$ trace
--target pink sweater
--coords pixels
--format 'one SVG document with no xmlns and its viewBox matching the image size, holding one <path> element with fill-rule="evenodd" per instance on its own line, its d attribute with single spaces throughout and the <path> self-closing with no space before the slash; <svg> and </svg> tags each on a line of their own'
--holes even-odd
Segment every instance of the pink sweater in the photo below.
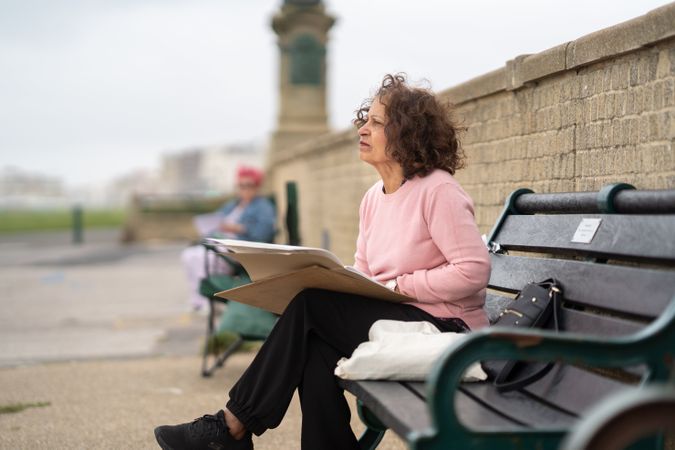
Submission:
<svg viewBox="0 0 675 450">
<path fill-rule="evenodd" d="M 416 299 L 412 304 L 439 318 L 459 317 L 473 330 L 489 325 L 483 308 L 490 271 L 490 259 L 475 222 L 472 200 L 450 174 L 441 170 L 436 170 L 425 177 L 416 177 L 408 181 L 392 194 L 383 194 L 383 182 L 379 181 L 366 192 L 360 207 L 360 221 L 355 260 L 356 268 L 383 283 L 395 278 L 401 292 Z"/>
</svg>

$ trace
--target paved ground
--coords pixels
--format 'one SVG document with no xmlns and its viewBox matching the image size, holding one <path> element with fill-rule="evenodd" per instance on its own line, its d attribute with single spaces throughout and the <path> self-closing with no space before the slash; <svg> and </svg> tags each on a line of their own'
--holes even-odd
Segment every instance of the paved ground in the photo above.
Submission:
<svg viewBox="0 0 675 450">
<path fill-rule="evenodd" d="M 213 378 L 203 379 L 199 374 L 199 352 L 205 319 L 188 311 L 185 299 L 185 284 L 179 263 L 179 254 L 184 244 L 159 242 L 135 246 L 120 246 L 115 229 L 86 233 L 84 245 L 73 246 L 67 233 L 0 236 L 0 407 L 16 403 L 47 402 L 47 406 L 30 408 L 18 413 L 0 414 L 0 449 L 44 448 L 54 449 L 131 448 L 156 448 L 151 429 L 158 424 L 182 422 L 222 408 L 227 390 L 246 368 L 253 354 L 237 354 Z M 256 440 L 256 449 L 299 449 L 300 413 L 298 403 L 293 401 L 283 425 Z M 381 449 L 401 449 L 406 447 L 392 434 L 386 438 Z M 354 429 L 362 430 L 355 413 Z"/>
</svg>

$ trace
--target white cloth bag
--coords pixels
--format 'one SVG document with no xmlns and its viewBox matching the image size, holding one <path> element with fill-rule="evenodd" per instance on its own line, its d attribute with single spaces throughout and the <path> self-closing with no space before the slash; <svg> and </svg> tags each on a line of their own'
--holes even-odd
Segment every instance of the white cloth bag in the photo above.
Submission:
<svg viewBox="0 0 675 450">
<path fill-rule="evenodd" d="M 435 326 L 428 322 L 411 322 L 388 320 L 378 320 L 369 329 L 369 341 L 361 343 L 354 351 L 350 358 L 340 358 L 334 372 L 336 376 L 344 379 L 357 380 L 373 379 L 418 381 L 425 380 L 436 360 L 442 355 L 449 345 L 466 336 L 465 334 L 450 332 L 441 333 Z M 488 378 L 478 363 L 474 363 L 464 372 L 463 381 L 481 381 Z"/>
</svg>

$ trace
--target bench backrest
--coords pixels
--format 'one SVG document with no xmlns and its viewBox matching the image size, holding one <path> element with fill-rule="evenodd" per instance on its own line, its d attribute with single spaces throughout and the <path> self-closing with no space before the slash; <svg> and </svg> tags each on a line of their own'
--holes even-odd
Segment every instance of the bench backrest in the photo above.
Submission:
<svg viewBox="0 0 675 450">
<path fill-rule="evenodd" d="M 554 277 L 562 283 L 565 301 L 561 317 L 563 330 L 605 336 L 629 334 L 643 327 L 661 313 L 675 295 L 675 190 L 651 191 L 636 191 L 625 185 L 611 185 L 598 192 L 547 194 L 535 194 L 527 190 L 516 191 L 508 199 L 503 213 L 489 237 L 493 247 L 499 249 L 492 256 L 489 302 L 505 304 L 510 294 L 520 291 L 527 283 Z M 581 227 L 587 229 L 585 237 L 593 237 L 586 243 L 573 241 L 584 237 Z M 593 235 L 595 221 L 587 219 L 601 219 Z"/>
</svg>

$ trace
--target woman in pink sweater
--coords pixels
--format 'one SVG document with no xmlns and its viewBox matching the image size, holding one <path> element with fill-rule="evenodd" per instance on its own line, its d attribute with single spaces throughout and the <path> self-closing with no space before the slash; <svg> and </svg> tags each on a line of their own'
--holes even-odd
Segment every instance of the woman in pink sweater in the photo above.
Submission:
<svg viewBox="0 0 675 450">
<path fill-rule="evenodd" d="M 301 444 L 303 449 L 358 449 L 359 445 L 350 427 L 350 409 L 333 373 L 338 359 L 349 356 L 360 343 L 367 340 L 370 327 L 376 320 L 427 321 L 443 331 L 465 332 L 488 324 L 483 308 L 490 267 L 488 255 L 475 224 L 472 201 L 452 176 L 463 165 L 463 156 L 449 108 L 428 90 L 410 87 L 401 75 L 387 75 L 375 96 L 364 103 L 357 112 L 360 158 L 377 170 L 381 179 L 366 192 L 360 207 L 360 221 L 355 258 L 356 268 L 414 300 L 409 303 L 392 303 L 352 295 L 313 289 L 303 291 L 291 302 L 249 367 L 232 389 L 225 409 L 182 425 L 156 427 L 155 436 L 163 449 L 253 449 L 252 437 L 279 425 L 297 387 L 303 412 Z"/>
</svg>

